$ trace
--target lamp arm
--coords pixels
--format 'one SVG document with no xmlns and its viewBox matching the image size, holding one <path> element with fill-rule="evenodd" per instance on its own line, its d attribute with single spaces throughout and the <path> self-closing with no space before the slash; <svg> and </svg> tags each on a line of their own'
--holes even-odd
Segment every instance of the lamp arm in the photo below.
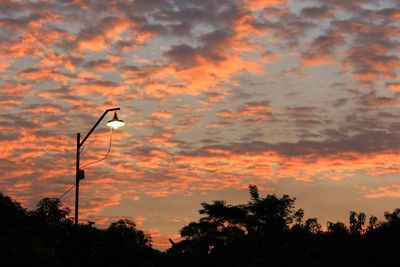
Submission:
<svg viewBox="0 0 400 267">
<path fill-rule="evenodd" d="M 91 129 L 86 135 L 83 139 L 79 144 L 79 147 L 81 147 L 98 125 L 106 115 L 108 112 L 113 111 L 120 110 L 120 108 L 111 108 L 113 109 L 109 109 L 105 110 L 103 114 L 102 115 L 94 125 Z"/>
</svg>

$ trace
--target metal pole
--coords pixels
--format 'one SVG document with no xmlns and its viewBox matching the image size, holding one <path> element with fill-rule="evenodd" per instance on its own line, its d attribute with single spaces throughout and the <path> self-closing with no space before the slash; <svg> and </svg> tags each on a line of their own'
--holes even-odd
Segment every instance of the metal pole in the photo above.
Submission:
<svg viewBox="0 0 400 267">
<path fill-rule="evenodd" d="M 79 171 L 80 161 L 80 133 L 77 133 L 77 138 L 76 157 L 76 183 L 75 206 L 75 226 L 76 230 L 78 226 L 78 218 L 79 200 L 79 187 L 80 175 Z"/>
<path fill-rule="evenodd" d="M 75 222 L 74 226 L 75 230 L 75 248 L 74 246 L 75 252 L 75 266 L 79 266 L 79 247 L 78 226 L 78 222 L 79 222 L 78 218 L 79 200 L 79 192 L 80 172 L 80 146 L 81 148 L 80 141 L 80 133 L 77 133 L 77 137 L 76 156 L 76 182 L 75 186 L 76 190 L 75 199 Z"/>
</svg>

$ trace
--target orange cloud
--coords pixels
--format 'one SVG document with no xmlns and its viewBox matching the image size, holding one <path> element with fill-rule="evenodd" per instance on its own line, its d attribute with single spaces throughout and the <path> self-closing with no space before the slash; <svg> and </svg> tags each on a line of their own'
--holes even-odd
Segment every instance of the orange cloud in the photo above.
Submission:
<svg viewBox="0 0 400 267">
<path fill-rule="evenodd" d="M 231 77 L 235 74 L 242 71 L 259 74 L 263 72 L 263 71 L 257 63 L 243 60 L 242 58 L 233 54 L 220 62 L 214 62 L 202 57 L 198 57 L 196 66 L 184 69 L 179 69 L 179 66 L 174 64 L 167 66 L 152 73 L 152 77 L 159 82 L 157 82 L 145 85 L 143 89 L 145 93 L 151 95 L 158 94 L 158 91 L 166 91 L 171 94 L 184 94 L 197 95 L 203 92 L 207 92 L 211 90 L 216 86 L 224 82 L 229 82 Z M 168 84 L 167 88 L 165 84 Z"/>
<path fill-rule="evenodd" d="M 125 86 L 116 84 L 116 83 L 105 81 L 99 81 L 89 84 L 82 84 L 71 86 L 70 85 L 70 89 L 74 91 L 77 94 L 81 96 L 85 96 L 89 95 L 93 93 L 97 93 L 101 94 L 105 96 L 109 96 L 120 95 L 127 91 L 127 87 Z"/>
<path fill-rule="evenodd" d="M 153 116 L 158 117 L 156 118 L 166 119 L 170 119 L 172 118 L 172 114 L 170 112 L 166 111 L 156 111 L 151 113 L 152 115 Z"/>
<path fill-rule="evenodd" d="M 31 105 L 25 108 L 25 111 L 31 113 L 59 113 L 63 110 L 58 106 L 53 104 L 39 104 L 37 105 Z"/>
<path fill-rule="evenodd" d="M 9 62 L 3 61 L 1 61 L 0 64 L 0 70 L 2 71 L 6 71 L 9 65 Z"/>
<path fill-rule="evenodd" d="M 76 41 L 79 49 L 93 51 L 101 51 L 106 49 L 110 47 L 110 42 L 115 41 L 121 40 L 122 37 L 121 34 L 124 31 L 129 27 L 132 22 L 125 17 L 108 17 L 98 22 L 100 27 L 96 29 L 92 28 L 86 29 L 81 32 Z"/>
<path fill-rule="evenodd" d="M 250 6 L 248 7 L 252 10 L 256 10 L 272 6 L 277 5 L 282 5 L 287 3 L 287 0 L 245 0 L 245 2 Z"/>
<path fill-rule="evenodd" d="M 369 198 L 373 199 L 380 198 L 400 198 L 400 185 L 398 184 L 393 184 L 395 185 L 383 186 L 379 186 L 378 188 L 374 189 L 369 189 L 367 193 L 366 192 L 366 197 Z"/>
<path fill-rule="evenodd" d="M 303 66 L 310 67 L 315 67 L 328 64 L 335 64 L 336 62 L 331 57 L 324 55 L 312 55 L 314 56 L 303 57 L 302 64 Z"/>
<path fill-rule="evenodd" d="M 81 202 L 80 208 L 81 214 L 86 214 L 87 216 L 92 215 L 94 215 L 99 212 L 108 207 L 119 205 L 121 201 L 122 195 L 117 193 L 118 194 L 104 194 L 104 190 L 98 190 L 92 190 L 96 196 L 96 197 L 88 199 L 87 198 L 83 198 Z M 84 189 L 87 189 L 86 185 L 82 182 L 82 195 L 88 194 L 86 193 L 88 192 Z M 84 216 L 79 219 L 83 220 L 87 220 L 87 217 Z"/>
<path fill-rule="evenodd" d="M 100 51 L 104 50 L 108 48 L 108 46 L 106 43 L 106 38 L 103 36 L 99 35 L 97 36 L 85 37 L 78 41 L 78 45 L 79 49 L 85 50 L 96 51 Z"/>
<path fill-rule="evenodd" d="M 390 90 L 395 91 L 400 91 L 400 82 L 389 82 L 391 83 L 386 83 L 386 87 Z"/>
<path fill-rule="evenodd" d="M 239 108 L 239 114 L 247 120 L 252 122 L 263 121 L 272 117 L 271 110 L 272 112 L 272 107 L 270 106 L 268 101 L 265 101 L 261 102 L 248 102 L 243 105 Z"/>
<path fill-rule="evenodd" d="M 237 114 L 236 114 L 233 112 L 226 110 L 221 110 L 217 112 L 217 114 L 218 116 L 223 118 L 224 119 L 233 120 L 237 119 Z"/>
<path fill-rule="evenodd" d="M 48 69 L 28 69 L 18 74 L 18 78 L 24 79 L 28 79 L 35 82 L 36 83 L 38 83 L 45 80 L 50 81 L 66 82 L 72 80 L 72 77 L 69 76 L 60 72 Z"/>
</svg>

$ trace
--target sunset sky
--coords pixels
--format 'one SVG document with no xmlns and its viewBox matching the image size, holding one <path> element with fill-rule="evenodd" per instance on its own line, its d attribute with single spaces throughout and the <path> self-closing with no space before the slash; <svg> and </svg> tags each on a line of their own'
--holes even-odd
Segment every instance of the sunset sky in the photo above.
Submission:
<svg viewBox="0 0 400 267">
<path fill-rule="evenodd" d="M 297 198 L 296 206 L 305 209 L 305 217 L 317 217 L 324 226 L 327 221 L 346 221 L 350 210 L 361 211 L 382 218 L 383 212 L 400 206 L 400 0 L 138 0 L 128 1 L 106 0 L 15 1 L 1 0 L 0 6 L 0 190 L 31 210 L 42 197 L 58 197 L 75 183 L 76 132 L 85 135 L 106 108 L 120 107 L 118 114 L 128 125 L 114 132 L 111 152 L 106 160 L 84 168 L 87 176 L 81 183 L 80 221 L 94 220 L 100 228 L 121 217 L 133 219 L 141 229 L 152 235 L 155 244 L 161 248 L 169 245 L 168 237 L 178 241 L 180 228 L 198 218 L 199 203 L 222 199 L 232 204 L 248 202 L 248 184 L 258 185 L 261 194 L 287 194 Z M 107 151 L 110 133 L 105 123 L 113 117 L 111 112 L 87 141 L 81 155 L 81 165 L 103 158 Z M 73 212 L 74 190 L 62 199 Z"/>
</svg>

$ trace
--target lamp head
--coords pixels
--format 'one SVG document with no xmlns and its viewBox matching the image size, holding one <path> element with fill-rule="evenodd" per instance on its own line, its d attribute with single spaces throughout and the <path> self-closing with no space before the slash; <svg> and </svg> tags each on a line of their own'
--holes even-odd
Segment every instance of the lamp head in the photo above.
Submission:
<svg viewBox="0 0 400 267">
<path fill-rule="evenodd" d="M 108 121 L 106 125 L 114 129 L 117 129 L 125 125 L 125 122 L 124 121 L 119 119 L 116 112 L 115 111 L 113 118 L 109 121 Z"/>
</svg>

